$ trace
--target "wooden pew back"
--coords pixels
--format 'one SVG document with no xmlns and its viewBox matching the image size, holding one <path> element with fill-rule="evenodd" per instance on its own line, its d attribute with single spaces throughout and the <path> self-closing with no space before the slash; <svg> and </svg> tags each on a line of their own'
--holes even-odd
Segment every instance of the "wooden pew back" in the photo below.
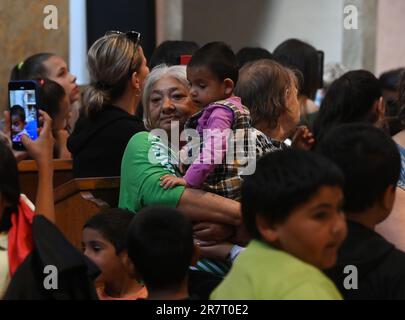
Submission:
<svg viewBox="0 0 405 320">
<path fill-rule="evenodd" d="M 98 178 L 86 178 L 74 179 L 54 189 L 55 203 L 56 225 L 73 245 L 80 249 L 81 248 L 82 228 L 86 221 L 92 216 L 105 208 L 118 206 L 118 202 L 120 181 L 120 177 L 102 177 Z"/>
<path fill-rule="evenodd" d="M 22 192 L 33 202 L 35 202 L 38 182 L 38 169 L 34 160 L 25 160 L 18 163 L 19 177 L 20 184 Z M 73 179 L 72 160 L 65 160 L 53 159 L 54 172 L 53 187 L 55 188 Z"/>
</svg>

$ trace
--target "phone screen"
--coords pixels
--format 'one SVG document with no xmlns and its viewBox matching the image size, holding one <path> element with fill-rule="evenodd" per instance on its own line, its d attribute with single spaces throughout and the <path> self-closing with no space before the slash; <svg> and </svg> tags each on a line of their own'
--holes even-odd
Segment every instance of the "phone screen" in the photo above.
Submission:
<svg viewBox="0 0 405 320">
<path fill-rule="evenodd" d="M 11 131 L 11 137 L 14 146 L 22 148 L 21 137 L 24 134 L 30 137 L 31 140 L 36 140 L 38 137 L 38 124 L 37 101 L 36 93 L 35 89 L 30 88 L 28 89 L 21 85 L 22 87 L 9 90 L 10 111 Z"/>
</svg>

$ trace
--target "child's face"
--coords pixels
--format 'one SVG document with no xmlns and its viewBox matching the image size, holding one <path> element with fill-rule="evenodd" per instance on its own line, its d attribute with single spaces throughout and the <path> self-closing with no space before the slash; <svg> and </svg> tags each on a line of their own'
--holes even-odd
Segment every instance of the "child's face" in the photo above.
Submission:
<svg viewBox="0 0 405 320">
<path fill-rule="evenodd" d="M 13 115 L 12 118 L 12 132 L 15 133 L 21 132 L 24 128 L 25 127 L 25 123 L 21 120 L 20 116 L 16 115 Z"/>
<path fill-rule="evenodd" d="M 112 281 L 118 277 L 116 276 L 121 276 L 123 272 L 126 272 L 125 268 L 120 257 L 116 254 L 115 247 L 108 240 L 103 237 L 101 233 L 96 230 L 89 228 L 84 228 L 82 238 L 82 243 L 84 254 L 90 259 L 98 266 L 101 271 L 100 277 L 96 280 L 103 282 L 108 282 Z"/>
<path fill-rule="evenodd" d="M 274 226 L 273 227 L 277 239 L 271 244 L 322 270 L 332 267 L 336 262 L 338 249 L 346 236 L 347 230 L 345 219 L 341 210 L 341 206 L 343 201 L 343 193 L 340 187 L 322 186 L 319 190 L 310 200 L 294 209 L 285 221 Z"/>
<path fill-rule="evenodd" d="M 51 80 L 55 81 L 63 87 L 71 103 L 73 103 L 80 99 L 80 93 L 78 85 L 76 83 L 76 77 L 69 72 L 66 62 L 61 57 L 57 56 L 52 56 L 43 63 L 48 73 L 47 77 Z"/>
<path fill-rule="evenodd" d="M 191 85 L 190 90 L 190 94 L 193 101 L 199 108 L 203 108 L 212 103 L 216 101 L 228 98 L 231 95 L 232 91 L 229 93 L 226 85 L 224 81 L 220 81 L 212 72 L 205 67 L 187 67 L 187 77 Z"/>
</svg>

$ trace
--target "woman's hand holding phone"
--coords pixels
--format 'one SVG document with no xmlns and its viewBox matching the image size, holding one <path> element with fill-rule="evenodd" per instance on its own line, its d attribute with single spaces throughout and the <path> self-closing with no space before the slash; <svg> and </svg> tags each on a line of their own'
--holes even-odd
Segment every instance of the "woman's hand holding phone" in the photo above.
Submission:
<svg viewBox="0 0 405 320">
<path fill-rule="evenodd" d="M 38 168 L 42 165 L 46 166 L 52 163 L 53 155 L 54 143 L 54 139 L 52 133 L 52 120 L 46 112 L 39 110 L 40 120 L 44 124 L 39 130 L 39 135 L 37 139 L 33 141 L 26 135 L 22 135 L 21 140 L 29 155 L 31 157 L 37 162 Z"/>
<path fill-rule="evenodd" d="M 45 163 L 49 165 L 49 162 L 52 162 L 53 156 L 53 150 L 54 140 L 52 134 L 52 120 L 46 112 L 39 109 L 40 119 L 43 123 L 43 127 L 39 129 L 39 136 L 37 140 L 33 141 L 27 136 L 23 135 L 21 138 L 21 140 L 26 149 L 26 151 L 13 150 L 13 152 L 18 162 L 30 157 L 34 159 L 38 164 L 41 164 L 37 162 Z M 6 137 L 10 137 L 10 113 L 7 111 L 4 112 L 5 122 L 5 126 L 3 132 Z"/>
</svg>

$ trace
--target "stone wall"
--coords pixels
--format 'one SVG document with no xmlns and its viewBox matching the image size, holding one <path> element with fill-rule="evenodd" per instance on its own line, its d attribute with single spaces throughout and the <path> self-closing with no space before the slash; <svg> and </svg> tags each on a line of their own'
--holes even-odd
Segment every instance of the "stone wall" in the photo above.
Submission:
<svg viewBox="0 0 405 320">
<path fill-rule="evenodd" d="M 0 112 L 7 106 L 7 86 L 10 72 L 13 66 L 27 57 L 33 54 L 41 52 L 53 52 L 61 56 L 68 61 L 68 20 L 69 15 L 68 8 L 68 0 L 37 0 L 33 1 L 21 0 L 0 0 L 0 21 L 1 25 L 0 30 Z M 48 15 L 44 14 L 44 8 L 48 5 L 54 5 L 58 10 L 58 30 L 46 30 L 44 27 L 44 19 Z"/>
</svg>

